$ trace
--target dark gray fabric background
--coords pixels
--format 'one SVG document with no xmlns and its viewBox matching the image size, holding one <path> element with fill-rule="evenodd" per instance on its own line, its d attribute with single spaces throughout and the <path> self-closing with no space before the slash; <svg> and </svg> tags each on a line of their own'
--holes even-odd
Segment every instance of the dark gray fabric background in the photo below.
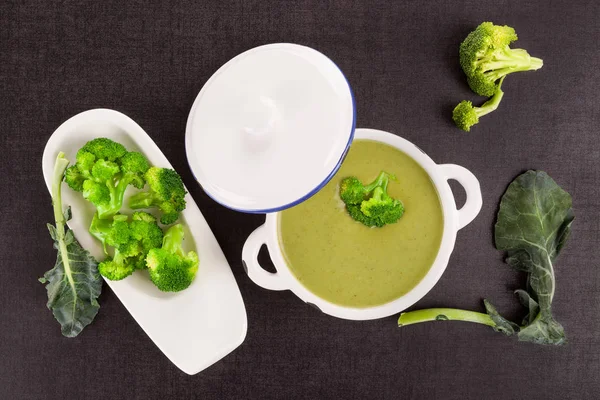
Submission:
<svg viewBox="0 0 600 400">
<path fill-rule="evenodd" d="M 39 1 L 0 2 L 0 211 L 0 399 L 171 399 L 248 398 L 321 399 L 598 399 L 600 390 L 600 298 L 599 261 L 600 103 L 597 92 L 600 76 L 600 5 L 595 1 L 353 1 L 165 1 L 161 5 L 132 1 Z M 483 296 L 492 299 L 503 313 L 518 319 L 524 314 L 511 291 L 523 284 L 523 277 L 507 268 L 492 242 L 492 228 L 499 198 L 510 181 L 525 168 L 544 169 L 573 196 L 576 216 L 571 239 L 555 267 L 558 283 L 554 309 L 571 342 L 562 349 L 520 343 L 484 327 L 463 323 L 434 323 L 398 329 L 395 316 L 370 322 L 351 322 L 325 316 L 287 292 L 269 292 L 254 285 L 243 272 L 240 257 L 243 241 L 265 218 L 233 212 L 213 203 L 193 180 L 184 154 L 184 131 L 187 115 L 197 92 L 216 69 L 236 54 L 257 45 L 285 41 L 312 46 L 330 56 L 346 74 L 356 94 L 359 126 L 391 131 L 414 142 L 439 163 L 459 163 L 474 172 L 482 184 L 484 203 L 480 216 L 460 233 L 448 269 L 436 287 L 417 306 L 449 306 L 480 310 Z M 41 175 L 41 156 L 45 143 L 56 127 L 74 114 L 96 107 L 112 108 L 128 114 L 148 132 L 179 171 L 214 232 L 231 265 L 246 304 L 249 323 L 247 338 L 237 350 L 196 377 L 179 372 L 157 349 L 106 286 L 100 300 L 102 308 L 95 322 L 77 339 L 62 338 L 59 327 L 45 306 L 46 292 L 36 279 L 53 266 L 56 255 L 44 224 L 52 220 L 51 202 Z M 486 19 L 516 27 L 520 39 L 517 44 L 546 61 L 541 71 L 510 76 L 504 84 L 505 96 L 502 106 L 468 134 L 454 128 L 449 117 L 453 106 L 464 98 L 482 101 L 470 92 L 457 62 L 458 45 L 470 30 Z M 465 196 L 454 184 L 459 199 Z"/>
</svg>

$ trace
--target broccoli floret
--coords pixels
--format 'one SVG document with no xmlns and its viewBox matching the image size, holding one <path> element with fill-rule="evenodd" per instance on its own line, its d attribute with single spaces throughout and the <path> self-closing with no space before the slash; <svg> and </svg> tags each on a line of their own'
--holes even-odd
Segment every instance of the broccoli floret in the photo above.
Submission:
<svg viewBox="0 0 600 400">
<path fill-rule="evenodd" d="M 459 58 L 461 66 L 467 77 L 469 85 L 474 92 L 482 96 L 491 97 L 496 91 L 497 81 L 508 74 L 521 71 L 537 70 L 543 66 L 543 62 L 540 58 L 531 57 L 525 49 L 511 49 L 508 45 L 517 40 L 517 36 L 513 28 L 506 26 L 499 26 L 489 22 L 484 22 L 466 37 L 460 46 Z"/>
<path fill-rule="evenodd" d="M 146 258 L 147 266 L 149 270 L 151 280 L 157 286 L 159 290 L 169 292 L 176 292 L 186 289 L 191 284 L 195 277 L 198 268 L 199 260 L 197 254 L 192 251 L 185 254 L 182 248 L 182 243 L 184 234 L 183 228 L 180 224 L 176 224 L 168 229 L 165 233 L 162 246 L 161 248 L 150 250 Z"/>
<path fill-rule="evenodd" d="M 141 243 L 143 251 L 145 253 L 154 248 L 160 248 L 163 240 L 163 231 L 157 224 L 156 218 L 150 214 L 143 212 L 134 212 L 132 218 L 130 225 L 132 236 Z"/>
<path fill-rule="evenodd" d="M 345 204 L 360 204 L 374 189 L 382 184 L 384 180 L 388 179 L 389 175 L 385 172 L 382 171 L 374 181 L 368 185 L 364 185 L 355 177 L 348 177 L 343 179 L 340 184 L 340 197 Z"/>
<path fill-rule="evenodd" d="M 98 159 L 92 167 L 91 171 L 92 179 L 97 182 L 102 183 L 107 182 L 119 173 L 120 169 L 118 165 L 114 162 L 102 159 Z"/>
<path fill-rule="evenodd" d="M 360 208 L 362 213 L 375 221 L 375 225 L 379 227 L 396 222 L 404 215 L 404 206 L 400 201 L 389 196 L 386 191 L 387 189 L 387 181 L 384 185 L 375 189 L 371 198 L 362 202 Z"/>
<path fill-rule="evenodd" d="M 125 191 L 129 184 L 142 189 L 144 185 L 144 175 L 149 168 L 148 162 L 144 156 L 137 152 L 128 152 L 123 145 L 106 138 L 97 138 L 86 143 L 77 153 L 77 163 L 69 169 L 65 175 L 65 182 L 74 190 L 82 192 L 84 197 L 96 206 L 99 217 L 104 219 L 109 218 L 116 214 L 121 208 Z"/>
<path fill-rule="evenodd" d="M 86 143 L 80 150 L 80 152 L 85 152 L 90 153 L 94 155 L 95 159 L 105 159 L 111 161 L 115 161 L 125 155 L 127 151 L 125 147 L 119 143 L 107 138 L 96 138 Z M 77 161 L 79 163 L 79 153 Z"/>
<path fill-rule="evenodd" d="M 474 107 L 471 101 L 463 100 L 453 109 L 453 119 L 457 127 L 469 133 L 471 127 L 479 122 L 479 118 L 496 110 L 498 107 L 503 97 L 504 93 L 501 89 L 501 87 L 504 77 L 502 77 L 496 89 L 496 91 L 494 95 L 480 107 Z"/>
<path fill-rule="evenodd" d="M 125 256 L 117 249 L 114 256 L 103 261 L 98 266 L 98 270 L 101 275 L 107 279 L 116 281 L 121 280 L 132 274 L 136 269 L 136 259 L 134 258 Z"/>
<path fill-rule="evenodd" d="M 348 213 L 352 219 L 365 225 L 369 227 L 380 227 L 377 220 L 366 215 L 361 211 L 361 205 L 351 204 L 347 204 L 346 209 Z"/>
<path fill-rule="evenodd" d="M 114 247 L 125 246 L 129 247 L 129 242 L 132 242 L 133 237 L 128 221 L 127 223 L 128 217 L 125 215 L 115 215 L 113 218 L 113 222 L 109 231 L 106 237 L 107 244 Z M 132 251 L 128 250 L 128 254 Z"/>
<path fill-rule="evenodd" d="M 133 237 L 126 221 L 127 216 L 114 216 L 117 217 L 124 217 L 126 220 L 118 219 L 114 221 L 111 228 L 106 237 L 106 243 L 115 247 L 113 258 L 108 258 L 99 264 L 98 269 L 101 275 L 111 280 L 120 280 L 132 274 L 138 267 L 140 258 L 143 258 L 144 254 L 142 250 L 140 242 Z"/>
<path fill-rule="evenodd" d="M 145 174 L 145 179 L 149 186 L 149 190 L 135 194 L 130 199 L 129 206 L 133 209 L 139 209 L 155 207 L 159 208 L 162 212 L 160 220 L 163 224 L 168 225 L 174 223 L 179 217 L 180 212 L 184 210 L 186 205 L 185 197 L 186 191 L 181 178 L 177 172 L 171 169 L 150 167 Z"/>
<path fill-rule="evenodd" d="M 127 221 L 128 217 L 120 214 L 113 216 L 112 219 L 101 219 L 96 212 L 93 218 L 89 230 L 89 232 L 103 244 L 105 252 L 108 254 L 107 250 L 107 246 L 111 246 L 117 248 L 122 245 L 125 251 L 125 246 L 134 239 L 129 225 Z M 130 249 L 127 253 L 131 253 Z"/>
<path fill-rule="evenodd" d="M 90 180 L 85 180 L 82 185 L 83 191 L 82 190 L 83 197 L 92 203 L 98 206 L 110 203 L 111 195 L 109 188 L 104 184 L 100 183 Z"/>
<path fill-rule="evenodd" d="M 149 250 L 153 248 L 160 248 L 162 244 L 163 232 L 152 215 L 138 211 L 132 217 L 132 221 L 128 222 L 128 216 L 117 214 L 111 219 L 102 219 L 95 215 L 90 226 L 90 233 L 103 243 L 105 254 L 108 254 L 107 246 L 114 246 L 114 256 L 105 260 L 104 266 L 100 270 L 101 274 L 108 279 L 115 280 L 123 279 L 136 269 L 144 269 L 146 265 L 145 259 Z"/>
<path fill-rule="evenodd" d="M 401 218 L 404 213 L 404 207 L 401 201 L 391 198 L 387 193 L 387 187 L 390 179 L 395 179 L 395 177 L 385 172 L 381 172 L 377 179 L 369 185 L 365 186 L 355 177 L 350 177 L 343 179 L 340 185 L 340 196 L 344 202 L 349 215 L 355 220 L 369 227 L 382 227 L 387 224 L 395 223 Z"/>
<path fill-rule="evenodd" d="M 76 165 L 72 165 L 66 169 L 65 173 L 64 180 L 68 185 L 72 189 L 78 192 L 83 192 L 83 184 L 86 179 L 81 173 Z"/>
<path fill-rule="evenodd" d="M 140 152 L 128 152 L 119 160 L 121 165 L 121 170 L 123 174 L 123 178 L 136 188 L 141 189 L 143 188 L 145 184 L 144 175 L 148 170 L 150 166 L 146 158 Z"/>
</svg>

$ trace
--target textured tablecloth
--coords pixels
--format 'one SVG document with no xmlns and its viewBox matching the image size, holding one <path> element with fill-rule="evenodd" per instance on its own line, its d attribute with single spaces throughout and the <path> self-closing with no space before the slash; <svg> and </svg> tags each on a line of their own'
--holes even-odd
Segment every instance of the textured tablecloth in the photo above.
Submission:
<svg viewBox="0 0 600 400">
<path fill-rule="evenodd" d="M 270 399 L 598 399 L 600 390 L 600 284 L 599 263 L 600 103 L 597 92 L 600 81 L 600 4 L 594 1 L 293 1 L 163 1 L 15 1 L 0 2 L 0 336 L 0 399 Z M 557 289 L 554 304 L 555 317 L 564 325 L 570 341 L 566 347 L 552 348 L 517 342 L 485 327 L 464 323 L 433 323 L 397 329 L 396 316 L 368 322 L 345 321 L 323 315 L 288 292 L 269 292 L 253 284 L 244 273 L 240 259 L 243 242 L 265 217 L 232 212 L 211 201 L 195 183 L 184 158 L 184 131 L 187 115 L 198 91 L 214 71 L 233 56 L 254 46 L 275 42 L 293 42 L 314 47 L 331 57 L 346 74 L 356 94 L 358 125 L 390 131 L 409 139 L 440 163 L 456 163 L 470 169 L 481 181 L 484 205 L 479 218 L 460 232 L 448 269 L 433 290 L 416 307 L 447 306 L 481 310 L 483 296 L 493 300 L 502 312 L 516 319 L 524 314 L 511 290 L 523 285 L 523 276 L 510 270 L 492 243 L 492 229 L 500 196 L 514 177 L 527 168 L 544 169 L 573 196 L 576 216 L 572 237 L 556 265 Z M 249 324 L 246 341 L 233 353 L 195 377 L 182 373 L 156 348 L 106 285 L 97 319 L 76 340 L 62 337 L 57 323 L 45 306 L 47 292 L 36 279 L 53 266 L 56 254 L 45 226 L 52 218 L 50 199 L 41 175 L 41 156 L 46 141 L 57 126 L 74 114 L 96 107 L 114 108 L 128 115 L 145 129 L 179 171 L 214 232 L 232 268 L 246 304 Z M 481 102 L 468 88 L 457 60 L 458 45 L 471 29 L 486 19 L 515 27 L 520 37 L 517 45 L 544 59 L 542 70 L 510 76 L 503 85 L 505 96 L 501 107 L 467 134 L 454 127 L 449 116 L 454 105 L 463 98 Z M 452 185 L 460 202 L 465 197 L 458 185 Z"/>
</svg>

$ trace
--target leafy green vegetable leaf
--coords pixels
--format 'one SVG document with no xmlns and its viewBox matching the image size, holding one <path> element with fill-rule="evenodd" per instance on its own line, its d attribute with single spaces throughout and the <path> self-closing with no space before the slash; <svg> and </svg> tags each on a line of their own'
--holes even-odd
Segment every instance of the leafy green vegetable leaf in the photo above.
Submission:
<svg viewBox="0 0 600 400">
<path fill-rule="evenodd" d="M 523 320 L 522 325 L 527 325 L 532 323 L 537 315 L 539 311 L 539 306 L 537 302 L 530 295 L 526 290 L 519 289 L 514 292 L 519 297 L 520 303 L 530 311 L 528 313 Z"/>
<path fill-rule="evenodd" d="M 522 303 L 526 302 L 529 312 L 527 319 L 528 324 L 518 332 L 519 340 L 529 341 L 541 344 L 564 344 L 566 340 L 563 328 L 552 316 L 551 307 L 556 285 L 553 263 L 569 237 L 571 225 L 574 218 L 571 196 L 543 171 L 528 171 L 515 179 L 509 186 L 501 201 L 497 222 L 495 228 L 495 240 L 497 249 L 507 251 L 507 263 L 514 268 L 528 273 L 527 297 L 522 291 L 517 293 Z"/>
<path fill-rule="evenodd" d="M 497 249 L 507 251 L 506 263 L 518 270 L 528 273 L 526 288 L 515 291 L 521 303 L 528 309 L 528 313 L 520 326 L 502 317 L 491 303 L 484 299 L 487 314 L 466 310 L 442 308 L 419 310 L 402 313 L 398 320 L 398 325 L 403 326 L 435 320 L 452 320 L 473 322 L 490 326 L 495 330 L 510 335 L 516 334 L 520 340 L 541 344 L 561 345 L 567 342 L 563 327 L 552 317 L 551 306 L 556 286 L 553 262 L 564 247 L 570 234 L 571 225 L 574 219 L 571 196 L 557 185 L 544 171 L 528 171 L 515 179 L 509 186 L 502 198 L 495 228 L 495 240 Z"/>
<path fill-rule="evenodd" d="M 54 242 L 54 247 L 57 251 L 57 259 L 54 267 L 45 273 L 43 278 L 37 279 L 46 286 L 48 297 L 47 306 L 61 325 L 62 335 L 69 337 L 76 336 L 89 324 L 93 321 L 99 309 L 98 298 L 102 288 L 102 279 L 98 272 L 96 260 L 78 243 L 73 234 L 66 226 L 66 222 L 71 218 L 70 208 L 63 212 L 61 197 L 61 188 L 63 176 L 69 162 L 61 151 L 56 160 L 52 185 L 52 200 L 56 225 L 47 224 L 50 235 Z"/>
<path fill-rule="evenodd" d="M 43 283 L 47 283 L 46 287 L 48 295 L 47 306 L 61 325 L 62 335 L 69 337 L 75 337 L 82 331 L 84 327 L 91 323 L 99 310 L 99 304 L 97 300 L 101 292 L 102 280 L 98 272 L 96 262 L 87 251 L 83 249 L 77 241 L 71 240 L 66 247 L 68 258 L 69 271 L 65 269 L 62 253 L 58 252 L 55 266 L 44 274 Z M 55 240 L 55 248 L 60 248 L 60 243 Z"/>
</svg>

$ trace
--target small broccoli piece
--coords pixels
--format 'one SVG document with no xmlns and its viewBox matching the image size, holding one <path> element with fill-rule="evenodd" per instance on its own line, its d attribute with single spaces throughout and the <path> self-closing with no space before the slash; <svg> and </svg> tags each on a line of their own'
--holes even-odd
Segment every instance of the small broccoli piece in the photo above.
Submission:
<svg viewBox="0 0 600 400">
<path fill-rule="evenodd" d="M 83 192 L 83 184 L 86 179 L 81 173 L 76 165 L 72 165 L 66 169 L 65 173 L 64 180 L 68 185 L 72 189 L 78 192 Z"/>
<path fill-rule="evenodd" d="M 169 292 L 175 292 L 183 290 L 190 286 L 195 277 L 196 273 L 198 269 L 199 261 L 197 254 L 192 251 L 185 254 L 182 248 L 182 243 L 184 235 L 183 228 L 180 224 L 176 224 L 168 229 L 165 233 L 162 246 L 163 247 L 150 250 L 146 258 L 147 266 L 149 270 L 151 280 L 157 286 L 159 290 Z"/>
<path fill-rule="evenodd" d="M 121 165 L 121 170 L 123 174 L 123 178 L 130 184 L 139 189 L 143 188 L 145 184 L 144 174 L 147 172 L 150 166 L 146 158 L 140 152 L 128 152 L 119 160 Z"/>
<path fill-rule="evenodd" d="M 171 169 L 150 167 L 145 174 L 145 179 L 149 186 L 149 190 L 135 194 L 130 199 L 129 206 L 133 209 L 139 209 L 155 207 L 159 208 L 162 212 L 160 220 L 163 224 L 168 225 L 174 223 L 179 217 L 180 212 L 184 210 L 186 205 L 185 197 L 186 191 L 181 178 L 177 172 Z"/>
<path fill-rule="evenodd" d="M 484 22 L 467 36 L 460 46 L 459 56 L 461 66 L 467 77 L 469 85 L 474 92 L 482 96 L 491 97 L 496 92 L 497 80 L 511 73 L 521 71 L 537 70 L 543 66 L 543 62 L 540 58 L 531 57 L 525 49 L 512 49 L 508 46 L 518 39 L 514 29 L 508 26 L 499 26 L 489 22 Z"/>
<path fill-rule="evenodd" d="M 98 272 L 104 277 L 110 280 L 116 281 L 121 280 L 132 274 L 136 269 L 136 260 L 137 259 L 125 256 L 117 249 L 114 256 L 105 260 L 98 265 Z"/>
<path fill-rule="evenodd" d="M 131 245 L 128 243 L 136 240 L 127 221 L 128 217 L 124 215 L 117 214 L 110 219 L 101 219 L 96 212 L 93 218 L 89 230 L 89 232 L 103 244 L 105 252 L 108 254 L 107 250 L 107 246 L 118 248 L 122 246 L 122 250 Z M 132 253 L 132 251 L 128 249 L 127 253 Z M 138 251 L 133 253 L 139 253 L 139 249 Z"/>
<path fill-rule="evenodd" d="M 387 193 L 387 187 L 390 179 L 394 179 L 396 177 L 385 172 L 381 172 L 377 179 L 369 185 L 365 186 L 355 177 L 348 177 L 341 181 L 340 188 L 340 196 L 346 205 L 346 208 L 350 216 L 355 220 L 369 227 L 382 227 L 387 224 L 395 223 L 401 218 L 404 213 L 404 207 L 401 201 L 391 198 Z"/>
<path fill-rule="evenodd" d="M 496 110 L 498 107 L 503 97 L 504 93 L 501 89 L 501 87 L 504 77 L 502 77 L 496 89 L 496 93 L 480 107 L 474 107 L 471 101 L 463 100 L 453 109 L 453 119 L 457 127 L 469 133 L 471 127 L 479 122 L 479 118 Z"/>
<path fill-rule="evenodd" d="M 376 179 L 370 184 L 365 186 L 355 177 L 348 177 L 343 179 L 340 184 L 340 197 L 345 204 L 359 204 L 377 187 L 381 185 L 383 181 L 387 179 L 390 175 L 382 171 Z"/>
<path fill-rule="evenodd" d="M 386 191 L 387 189 L 387 182 L 382 186 L 378 187 L 374 190 L 371 198 L 362 202 L 360 209 L 363 214 L 375 221 L 375 225 L 379 227 L 397 222 L 404 215 L 404 206 L 400 201 L 389 196 Z"/>
<path fill-rule="evenodd" d="M 114 162 L 106 160 L 100 159 L 93 164 L 91 171 L 93 181 L 97 182 L 102 183 L 106 182 L 110 180 L 119 173 L 120 169 L 118 165 Z"/>
<path fill-rule="evenodd" d="M 132 221 L 128 222 L 128 216 L 118 214 L 111 219 L 102 219 L 95 214 L 89 230 L 92 235 L 102 242 L 106 254 L 108 254 L 107 245 L 115 248 L 113 257 L 106 260 L 101 272 L 107 279 L 118 280 L 127 276 L 129 270 L 142 269 L 146 267 L 145 257 L 151 248 L 160 248 L 162 244 L 163 232 L 152 215 L 141 212 L 135 212 L 132 217 Z"/>
<path fill-rule="evenodd" d="M 347 204 L 346 207 L 348 213 L 352 219 L 365 225 L 369 227 L 381 227 L 380 222 L 376 219 L 368 216 L 364 214 L 361 210 L 361 205 L 351 204 Z"/>
<path fill-rule="evenodd" d="M 101 275 L 110 280 L 121 280 L 132 274 L 137 267 L 140 258 L 144 256 L 140 243 L 133 236 L 125 215 L 115 215 L 111 224 L 108 220 L 103 220 L 95 216 L 91 226 L 97 230 L 93 232 L 91 227 L 90 232 L 98 238 L 102 238 L 103 244 L 115 247 L 113 258 L 109 257 L 98 265 L 98 269 Z"/>
<path fill-rule="evenodd" d="M 128 218 L 126 215 L 122 215 L 118 214 L 113 217 L 113 222 L 108 233 L 106 237 L 107 244 L 111 246 L 116 247 L 127 245 L 132 241 L 133 237 L 130 227 L 128 221 L 127 223 Z"/>
<path fill-rule="evenodd" d="M 94 204 L 98 208 L 103 207 L 110 204 L 111 198 L 111 193 L 109 189 L 105 184 L 96 182 L 91 180 L 85 180 L 82 185 L 83 190 L 82 193 L 84 198 Z"/>
<path fill-rule="evenodd" d="M 76 156 L 76 163 L 75 165 L 79 171 L 82 176 L 86 179 L 91 179 L 91 172 L 94 164 L 97 158 L 91 153 L 80 149 Z"/>
<path fill-rule="evenodd" d="M 80 150 L 82 152 L 91 153 L 97 159 L 105 159 L 109 161 L 115 161 L 125 155 L 127 151 L 125 147 L 119 143 L 107 138 L 96 138 L 86 143 Z M 76 162 L 80 162 L 79 157 Z"/>
<path fill-rule="evenodd" d="M 98 138 L 88 142 L 78 151 L 75 165 L 69 168 L 65 176 L 65 181 L 72 189 L 83 193 L 84 197 L 96 206 L 100 218 L 107 219 L 116 214 L 122 206 L 125 191 L 130 184 L 138 188 L 144 188 L 144 175 L 149 168 L 148 162 L 144 156 L 137 152 L 128 152 L 123 145 L 106 138 Z"/>
<path fill-rule="evenodd" d="M 143 212 L 134 212 L 132 218 L 130 225 L 132 236 L 141 243 L 143 251 L 145 253 L 154 248 L 160 248 L 163 241 L 163 231 L 158 225 L 155 217 L 150 214 Z"/>
</svg>

